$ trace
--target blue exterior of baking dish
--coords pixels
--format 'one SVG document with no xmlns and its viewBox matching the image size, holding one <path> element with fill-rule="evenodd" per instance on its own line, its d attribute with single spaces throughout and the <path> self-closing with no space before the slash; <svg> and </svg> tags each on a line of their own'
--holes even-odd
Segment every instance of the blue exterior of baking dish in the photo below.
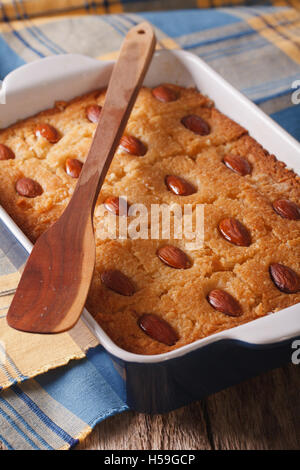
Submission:
<svg viewBox="0 0 300 470">
<path fill-rule="evenodd" d="M 128 362 L 110 354 L 113 367 L 118 371 L 119 377 L 123 382 L 123 386 L 118 385 L 115 390 L 128 405 L 131 409 L 141 412 L 154 414 L 168 412 L 210 395 L 269 370 L 280 367 L 291 362 L 291 358 L 294 351 L 291 344 L 300 337 L 296 337 L 276 344 L 262 345 L 255 345 L 236 340 L 226 339 L 211 343 L 201 348 L 176 358 L 161 362 L 144 364 L 146 363 Z"/>
</svg>

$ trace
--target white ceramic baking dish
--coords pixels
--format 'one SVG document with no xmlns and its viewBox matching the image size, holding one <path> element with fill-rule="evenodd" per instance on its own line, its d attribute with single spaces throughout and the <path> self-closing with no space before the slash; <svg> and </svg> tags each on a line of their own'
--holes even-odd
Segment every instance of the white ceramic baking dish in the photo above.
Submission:
<svg viewBox="0 0 300 470">
<path fill-rule="evenodd" d="M 222 388 L 261 371 L 280 364 L 287 351 L 286 347 L 277 360 L 269 361 L 262 367 L 252 367 L 248 373 L 245 366 L 238 366 L 233 375 L 228 371 L 224 381 L 225 366 L 224 359 L 226 351 L 236 349 L 237 357 L 242 358 L 241 349 L 252 351 L 253 360 L 265 363 L 262 357 L 257 358 L 253 351 L 264 351 L 284 345 L 289 347 L 292 340 L 300 335 L 300 304 L 299 304 L 248 323 L 207 337 L 168 353 L 150 356 L 133 354 L 117 347 L 85 309 L 83 313 L 84 320 L 111 356 L 127 383 L 128 402 L 130 406 L 143 411 L 162 411 L 176 407 L 194 399 Z M 257 107 L 225 81 L 199 58 L 189 53 L 181 51 L 159 51 L 155 55 L 145 80 L 145 86 L 154 86 L 164 82 L 174 83 L 184 86 L 195 86 L 214 100 L 216 107 L 243 126 L 248 129 L 250 134 L 267 149 L 299 174 L 300 162 L 300 144 Z M 107 86 L 114 62 L 104 62 L 79 55 L 68 54 L 39 60 L 23 66 L 10 73 L 4 80 L 2 94 L 5 93 L 6 105 L 0 105 L 0 127 L 4 128 L 17 121 L 53 106 L 56 100 L 68 100 L 92 90 Z M 220 380 L 204 385 L 211 378 L 202 376 L 210 371 L 202 371 L 200 383 L 189 393 L 194 384 L 189 384 L 189 391 L 183 384 L 188 382 L 181 368 L 180 377 L 174 377 L 174 366 L 179 364 L 191 373 L 197 372 L 200 351 L 205 351 L 206 364 L 222 359 L 223 363 L 219 370 Z M 30 252 L 32 245 L 4 210 L 0 206 L 0 217 L 26 250 Z M 213 359 L 217 343 L 226 349 L 218 348 L 220 356 Z M 162 381 L 165 385 L 166 395 L 161 398 Z M 140 377 L 143 384 L 136 380 L 136 372 Z M 206 358 L 208 351 L 210 359 Z M 176 396 L 176 386 L 179 391 Z M 141 388 L 145 391 L 141 395 Z"/>
</svg>

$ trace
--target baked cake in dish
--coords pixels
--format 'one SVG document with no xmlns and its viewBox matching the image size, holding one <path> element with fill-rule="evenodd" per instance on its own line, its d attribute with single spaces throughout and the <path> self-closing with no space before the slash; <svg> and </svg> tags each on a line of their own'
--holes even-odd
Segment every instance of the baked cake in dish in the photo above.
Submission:
<svg viewBox="0 0 300 470">
<path fill-rule="evenodd" d="M 246 130 L 216 109 L 211 100 L 194 89 L 187 89 L 166 83 L 153 89 L 143 88 L 140 92 L 97 202 L 94 219 L 96 242 L 96 267 L 87 302 L 87 309 L 117 345 L 129 351 L 140 354 L 155 354 L 167 352 L 222 330 L 234 327 L 300 302 L 300 178 L 252 138 Z M 0 203 L 33 242 L 61 215 L 71 196 L 88 152 L 105 97 L 105 90 L 98 90 L 68 102 L 57 102 L 55 107 L 0 131 Z M 105 238 L 101 235 L 104 228 L 110 227 L 112 215 L 133 220 L 127 208 L 137 203 L 150 209 L 153 204 L 179 205 L 182 209 L 188 203 L 195 210 L 197 204 L 204 208 L 204 242 L 197 248 L 190 248 L 190 241 L 186 237 L 176 238 L 172 230 L 168 238 L 119 238 Z M 125 209 L 121 203 L 126 197 L 128 205 Z M 151 233 L 151 221 L 146 229 Z"/>
</svg>

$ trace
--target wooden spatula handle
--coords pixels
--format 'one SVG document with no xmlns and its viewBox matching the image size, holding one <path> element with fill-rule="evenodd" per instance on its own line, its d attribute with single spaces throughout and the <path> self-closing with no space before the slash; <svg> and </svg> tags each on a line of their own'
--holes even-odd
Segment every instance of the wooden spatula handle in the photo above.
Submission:
<svg viewBox="0 0 300 470">
<path fill-rule="evenodd" d="M 67 209 L 73 211 L 75 205 L 80 204 L 81 208 L 89 206 L 92 212 L 98 195 L 123 132 L 137 95 L 152 57 L 156 41 L 153 30 L 149 23 L 144 22 L 131 29 L 124 40 L 120 53 L 120 57 L 113 70 L 105 101 L 91 147 L 72 198 Z"/>
</svg>

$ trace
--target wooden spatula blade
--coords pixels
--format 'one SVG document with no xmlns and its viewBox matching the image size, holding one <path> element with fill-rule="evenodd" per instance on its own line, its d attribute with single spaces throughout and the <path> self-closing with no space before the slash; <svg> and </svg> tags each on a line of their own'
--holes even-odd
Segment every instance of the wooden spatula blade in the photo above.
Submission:
<svg viewBox="0 0 300 470">
<path fill-rule="evenodd" d="M 51 229 L 43 234 L 37 241 L 33 251 L 26 264 L 16 293 L 14 297 L 7 316 L 8 325 L 18 330 L 37 333 L 57 333 L 65 331 L 73 327 L 78 320 L 78 316 L 84 307 L 94 269 L 95 257 L 95 247 L 92 224 L 84 225 L 83 244 L 73 244 L 74 236 L 68 240 L 65 233 L 66 227 L 60 219 Z M 65 246 L 62 240 L 68 241 L 69 246 Z M 86 242 L 89 246 L 89 250 L 84 249 Z"/>
</svg>

